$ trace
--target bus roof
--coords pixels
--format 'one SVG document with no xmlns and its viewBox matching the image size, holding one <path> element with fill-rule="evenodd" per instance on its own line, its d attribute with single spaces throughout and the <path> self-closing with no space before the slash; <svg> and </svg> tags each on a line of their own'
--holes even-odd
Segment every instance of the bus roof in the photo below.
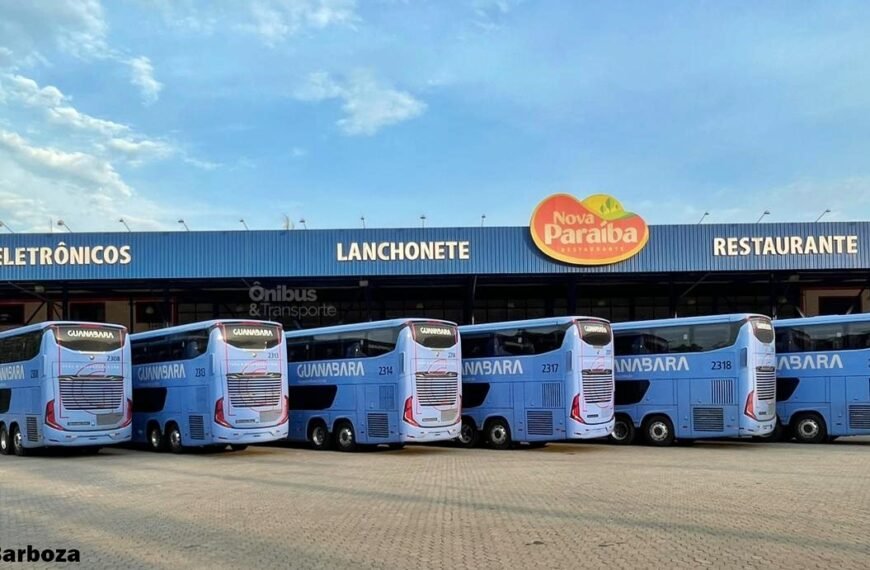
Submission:
<svg viewBox="0 0 870 570">
<path fill-rule="evenodd" d="M 764 315 L 751 313 L 735 313 L 733 314 L 725 314 L 704 316 L 684 317 L 615 323 L 612 325 L 614 332 L 635 330 L 639 329 L 686 325 L 710 324 L 734 322 L 744 320 L 751 317 L 770 318 Z"/>
<path fill-rule="evenodd" d="M 123 325 L 91 322 L 87 321 L 46 321 L 44 322 L 23 326 L 0 332 L 0 338 L 6 338 L 46 329 L 55 326 L 91 326 L 108 327 L 127 330 Z"/>
<path fill-rule="evenodd" d="M 780 319 L 774 321 L 775 328 L 782 327 L 801 326 L 815 324 L 834 324 L 858 322 L 870 321 L 870 313 L 856 313 L 845 315 L 828 315 L 798 318 Z"/>
<path fill-rule="evenodd" d="M 454 326 L 457 324 L 452 322 L 438 319 L 420 318 L 403 318 L 399 319 L 395 319 L 365 322 L 342 325 L 338 325 L 285 331 L 285 337 L 294 338 L 308 336 L 315 334 L 334 334 L 346 332 L 351 332 L 383 328 L 399 327 L 411 323 L 436 323 Z"/>
<path fill-rule="evenodd" d="M 609 321 L 598 317 L 578 316 L 561 316 L 559 317 L 551 317 L 512 321 L 508 321 L 471 325 L 467 325 L 459 327 L 460 333 L 489 332 L 523 327 L 544 326 L 554 326 L 574 323 L 579 320 L 592 320 L 605 323 Z"/>
<path fill-rule="evenodd" d="M 246 319 L 212 319 L 214 320 L 201 321 L 193 323 L 162 328 L 133 334 L 130 335 L 131 340 L 137 340 L 157 337 L 169 334 L 179 333 L 197 330 L 206 329 L 216 325 L 223 324 L 268 325 L 281 327 L 281 324 L 273 321 L 265 321 Z"/>
</svg>

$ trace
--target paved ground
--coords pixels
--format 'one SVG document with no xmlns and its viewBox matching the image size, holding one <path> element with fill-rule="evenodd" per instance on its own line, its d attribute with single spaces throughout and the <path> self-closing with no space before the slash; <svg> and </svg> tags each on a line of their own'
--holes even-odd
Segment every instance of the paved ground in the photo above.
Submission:
<svg viewBox="0 0 870 570">
<path fill-rule="evenodd" d="M 334 568 L 571 568 L 575 569 L 676 567 L 765 568 L 870 568 L 870 438 L 824 445 L 713 443 L 667 449 L 562 443 L 542 449 L 501 452 L 434 447 L 344 454 L 285 447 L 261 447 L 238 453 L 204 453 L 175 456 L 128 450 L 105 450 L 97 456 L 0 457 L 0 549 L 24 546 L 79 548 L 86 568 L 153 567 L 259 568 L 264 567 Z"/>
</svg>

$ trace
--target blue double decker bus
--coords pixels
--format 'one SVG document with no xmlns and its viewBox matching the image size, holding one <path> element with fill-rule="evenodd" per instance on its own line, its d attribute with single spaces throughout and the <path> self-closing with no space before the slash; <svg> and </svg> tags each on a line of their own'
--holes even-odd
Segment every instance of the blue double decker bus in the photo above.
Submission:
<svg viewBox="0 0 870 570">
<path fill-rule="evenodd" d="M 777 412 L 779 419 L 777 438 L 784 436 L 793 437 L 799 442 L 818 443 L 849 435 L 870 435 L 870 313 L 839 316 L 825 316 L 779 320 L 775 321 L 777 360 Z"/>
<path fill-rule="evenodd" d="M 481 438 L 493 449 L 508 449 L 515 443 L 542 444 L 550 441 L 607 437 L 613 429 L 614 419 L 613 339 L 610 324 L 605 320 L 588 317 L 557 317 L 539 319 L 464 326 L 460 328 L 463 364 L 463 418 L 459 443 L 469 448 L 477 445 Z"/>
<path fill-rule="evenodd" d="M 58 446 L 75 446 L 94 451 L 103 446 L 129 441 L 131 436 L 132 407 L 130 345 L 126 329 L 122 326 L 80 322 L 45 322 L 0 333 L 0 454 L 26 455 L 31 448 Z"/>
<path fill-rule="evenodd" d="M 287 436 L 289 408 L 286 377 L 286 355 L 281 324 L 276 323 L 238 320 L 212 320 L 131 335 L 134 397 L 133 442 L 146 443 L 153 451 L 181 452 L 185 447 L 230 446 L 234 450 L 243 450 L 250 444 L 280 440 Z"/>
<path fill-rule="evenodd" d="M 774 330 L 769 317 L 753 314 L 716 315 L 613 324 L 616 358 L 616 421 L 611 439 L 614 443 L 631 444 L 639 430 L 648 444 L 660 446 L 671 445 L 675 439 L 687 440 L 732 437 L 764 436 L 774 430 L 776 419 L 776 396 Z"/>
<path fill-rule="evenodd" d="M 450 322 L 412 318 L 381 321 L 286 332 L 291 408 L 290 439 L 309 443 L 314 449 L 325 449 L 334 444 L 341 451 L 352 451 L 359 445 L 388 444 L 392 447 L 400 447 L 408 442 L 430 442 L 454 439 L 459 433 L 461 393 L 459 338 L 456 325 Z"/>
</svg>

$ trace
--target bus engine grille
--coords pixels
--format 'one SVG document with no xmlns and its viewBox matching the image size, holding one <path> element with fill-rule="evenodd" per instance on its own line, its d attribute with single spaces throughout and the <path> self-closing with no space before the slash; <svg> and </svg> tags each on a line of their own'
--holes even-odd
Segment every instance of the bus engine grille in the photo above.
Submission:
<svg viewBox="0 0 870 570">
<path fill-rule="evenodd" d="M 585 403 L 605 404 L 613 401 L 614 385 L 613 374 L 611 370 L 582 370 L 582 385 Z"/>
<path fill-rule="evenodd" d="M 275 407 L 281 404 L 282 389 L 284 381 L 280 373 L 272 373 L 263 375 L 227 374 L 227 392 L 230 403 L 233 407 L 251 408 L 256 407 Z"/>
<path fill-rule="evenodd" d="M 416 391 L 421 406 L 452 406 L 456 405 L 459 388 L 458 375 L 455 373 L 417 373 L 415 378 L 416 380 Z"/>
<path fill-rule="evenodd" d="M 756 367 L 756 393 L 758 401 L 774 401 L 776 397 L 776 375 L 774 367 Z"/>
<path fill-rule="evenodd" d="M 66 410 L 111 410 L 119 408 L 123 404 L 124 394 L 124 384 L 122 377 L 62 376 L 58 378 L 61 404 Z"/>
</svg>

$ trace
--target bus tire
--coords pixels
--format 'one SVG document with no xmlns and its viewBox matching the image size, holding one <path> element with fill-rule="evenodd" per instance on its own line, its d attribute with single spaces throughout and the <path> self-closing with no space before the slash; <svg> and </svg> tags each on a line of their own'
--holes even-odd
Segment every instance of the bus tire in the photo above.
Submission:
<svg viewBox="0 0 870 570">
<path fill-rule="evenodd" d="M 101 446 L 84 446 L 78 449 L 81 455 L 98 455 L 102 448 Z"/>
<path fill-rule="evenodd" d="M 11 442 L 9 437 L 9 433 L 5 425 L 6 424 L 0 424 L 0 455 L 9 455 L 11 451 Z"/>
<path fill-rule="evenodd" d="M 827 440 L 827 430 L 824 420 L 819 414 L 809 412 L 798 414 L 792 421 L 793 431 L 795 439 L 800 443 L 821 443 Z"/>
<path fill-rule="evenodd" d="M 753 436 L 753 441 L 756 441 L 770 443 L 780 442 L 784 440 L 786 431 L 782 423 L 777 419 L 773 430 L 768 434 L 760 436 Z"/>
<path fill-rule="evenodd" d="M 510 429 L 506 421 L 500 418 L 496 418 L 488 422 L 485 430 L 487 443 L 492 449 L 499 450 L 511 449 L 512 442 Z"/>
<path fill-rule="evenodd" d="M 167 424 L 166 435 L 166 444 L 170 452 L 175 453 L 181 453 L 183 450 L 182 436 L 179 427 L 174 423 Z"/>
<path fill-rule="evenodd" d="M 644 436 L 646 441 L 649 445 L 663 447 L 673 445 L 675 438 L 673 424 L 667 416 L 661 415 L 655 415 L 648 418 L 644 421 L 643 428 Z"/>
<path fill-rule="evenodd" d="M 354 451 L 357 449 L 357 445 L 354 428 L 351 422 L 344 420 L 337 423 L 334 431 L 336 447 L 339 451 L 348 452 Z"/>
<path fill-rule="evenodd" d="M 165 441 L 159 425 L 156 422 L 149 425 L 147 432 L 147 440 L 149 449 L 154 452 L 161 452 L 165 450 Z"/>
<path fill-rule="evenodd" d="M 629 445 L 634 442 L 636 435 L 636 431 L 632 421 L 628 416 L 616 415 L 614 422 L 614 428 L 609 438 L 610 442 L 619 445 Z"/>
<path fill-rule="evenodd" d="M 11 430 L 12 450 L 16 456 L 23 457 L 28 455 L 29 451 L 23 444 L 23 436 L 20 431 L 17 425 L 13 425 Z"/>
<path fill-rule="evenodd" d="M 388 444 L 388 449 L 393 450 L 400 450 L 404 449 L 406 445 L 403 441 L 399 443 L 392 443 Z"/>
<path fill-rule="evenodd" d="M 322 451 L 330 448 L 331 440 L 329 432 L 325 423 L 321 420 L 315 420 L 310 425 L 308 432 L 308 441 L 311 448 L 315 450 Z"/>
<path fill-rule="evenodd" d="M 230 444 L 230 447 L 231 451 L 237 452 L 246 450 L 248 448 L 248 444 Z"/>
<path fill-rule="evenodd" d="M 478 445 L 480 438 L 480 434 L 473 420 L 468 417 L 463 417 L 461 421 L 460 433 L 456 440 L 462 447 L 469 448 L 473 448 Z"/>
</svg>

